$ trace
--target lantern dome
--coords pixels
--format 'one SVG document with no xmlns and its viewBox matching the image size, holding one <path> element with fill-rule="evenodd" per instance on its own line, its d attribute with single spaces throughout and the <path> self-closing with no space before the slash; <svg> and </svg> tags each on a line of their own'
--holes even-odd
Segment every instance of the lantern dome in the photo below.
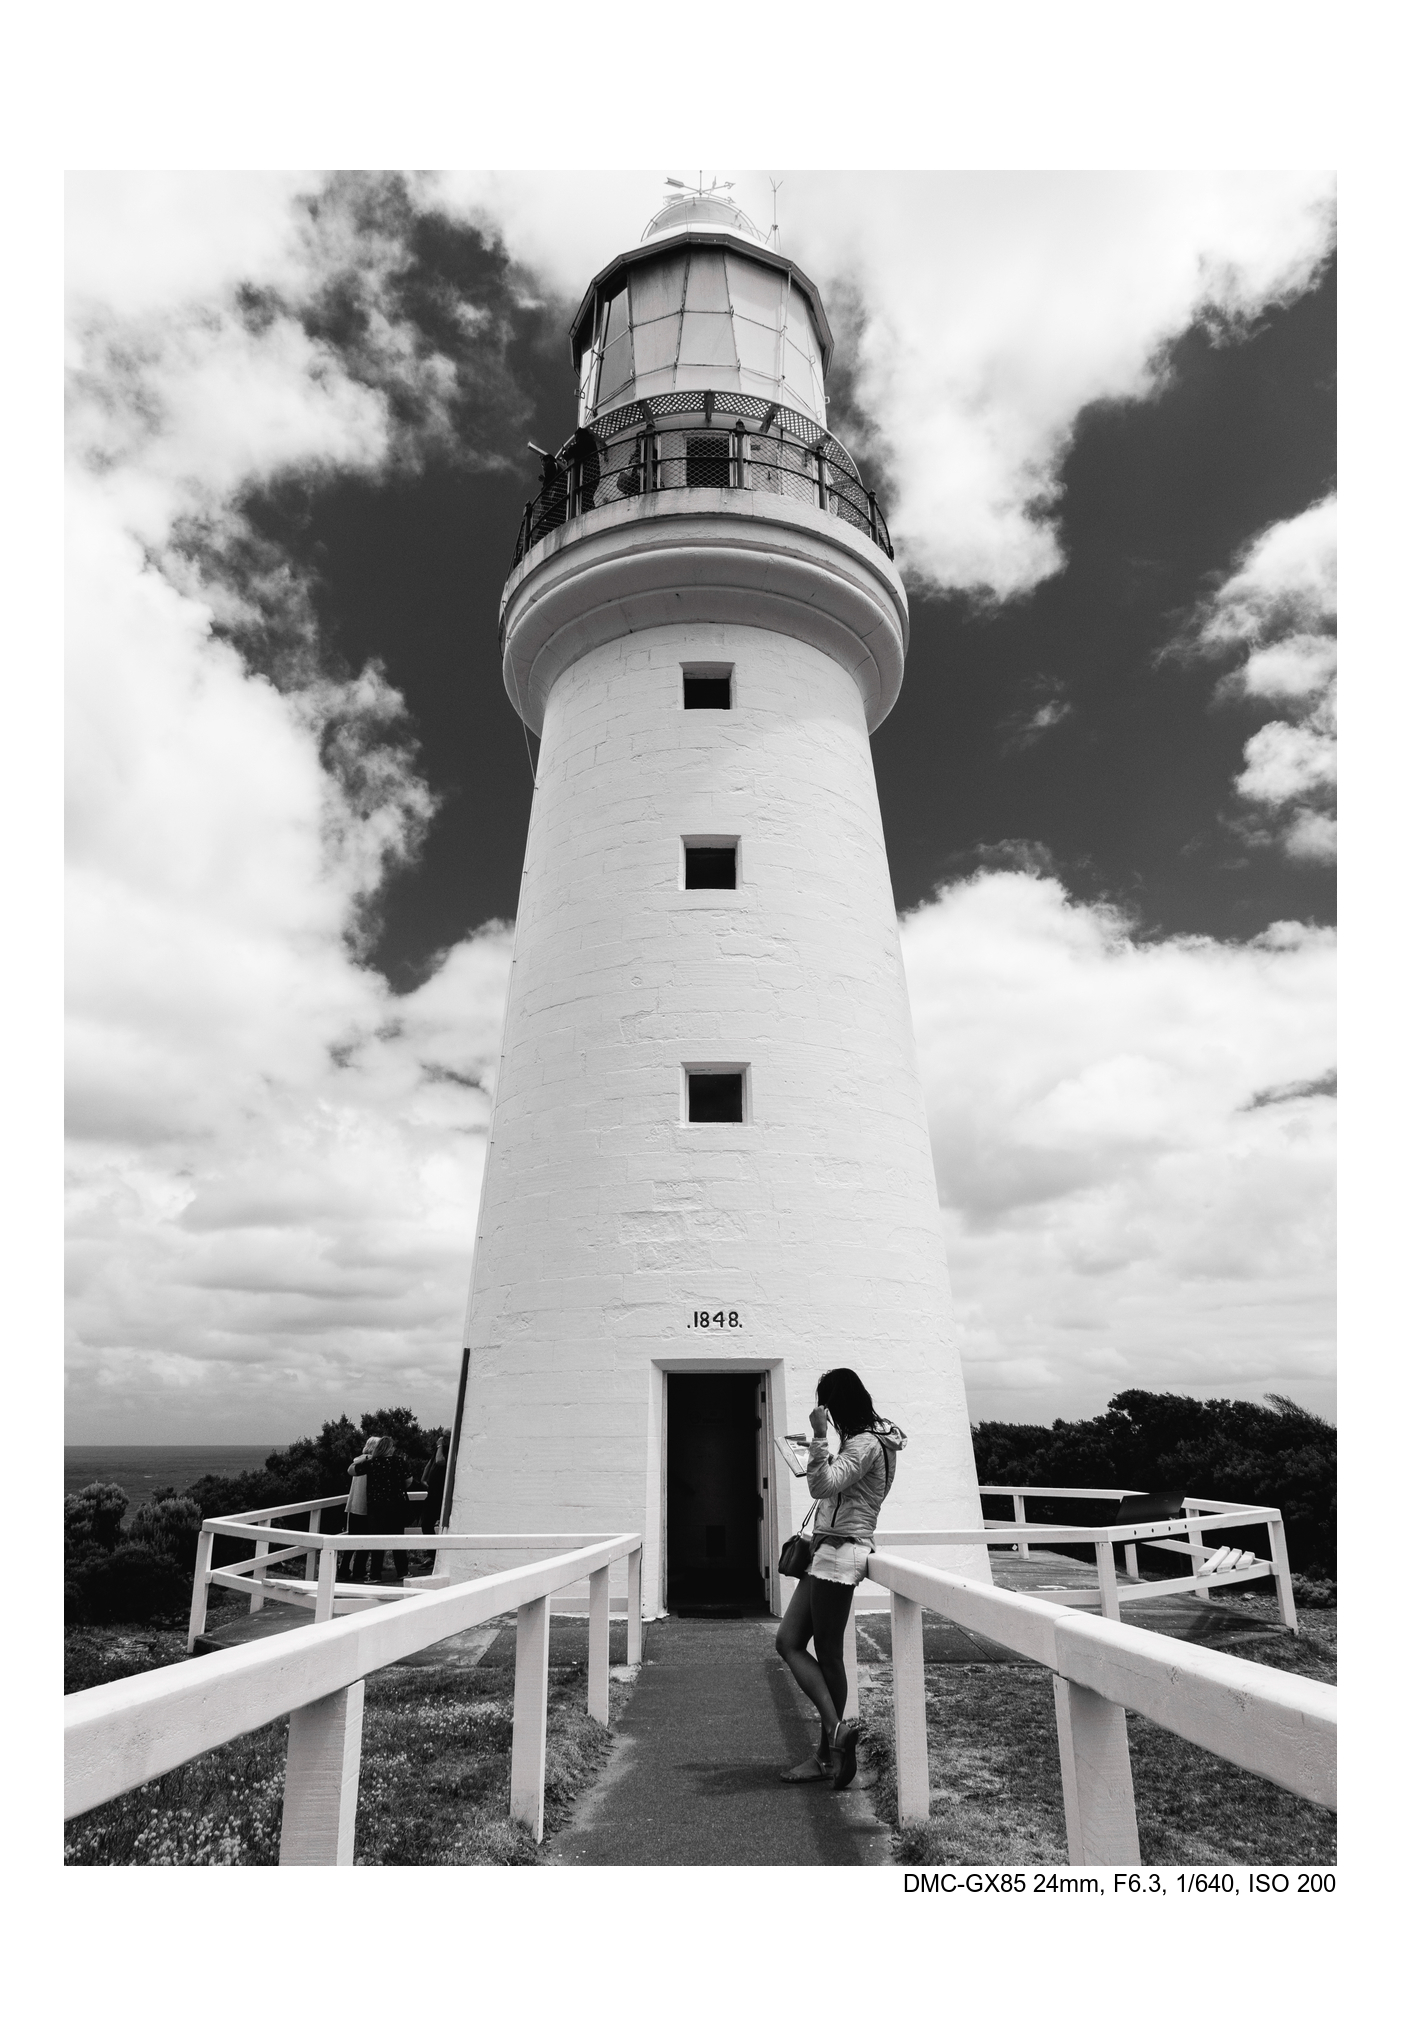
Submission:
<svg viewBox="0 0 1401 2036">
<path fill-rule="evenodd" d="M 648 223 L 642 234 L 643 242 L 693 226 L 716 227 L 740 235 L 759 245 L 765 245 L 765 239 L 748 216 L 734 203 L 717 192 L 701 194 L 689 190 L 670 198 Z"/>
</svg>

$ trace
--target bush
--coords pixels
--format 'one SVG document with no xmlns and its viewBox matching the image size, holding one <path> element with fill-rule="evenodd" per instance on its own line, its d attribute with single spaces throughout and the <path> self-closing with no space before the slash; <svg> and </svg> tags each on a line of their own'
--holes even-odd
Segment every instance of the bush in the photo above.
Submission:
<svg viewBox="0 0 1401 2036">
<path fill-rule="evenodd" d="M 170 1495 L 151 1499 L 139 1507 L 127 1531 L 126 1541 L 143 1545 L 154 1555 L 169 1558 L 186 1578 L 192 1578 L 198 1537 L 204 1515 L 193 1498 Z"/>
<path fill-rule="evenodd" d="M 1114 1396 L 1103 1415 L 1079 1422 L 1056 1421 L 1050 1427 L 984 1422 L 973 1428 L 978 1480 L 986 1484 L 1125 1487 L 1152 1491 L 1179 1488 L 1194 1496 L 1278 1507 L 1284 1520 L 1292 1569 L 1336 1574 L 1336 1429 L 1282 1395 L 1266 1395 L 1266 1404 L 1221 1399 L 1203 1403 L 1185 1396 L 1130 1390 Z M 1113 1502 L 1044 1501 L 1034 1504 L 1037 1519 L 1099 1525 L 1114 1517 Z M 1267 1531 L 1263 1528 L 1238 1530 L 1223 1537 L 1267 1553 Z"/>
<path fill-rule="evenodd" d="M 65 1573 L 65 1609 L 67 1617 L 92 1623 L 140 1623 L 180 1616 L 189 1609 L 191 1576 L 172 1559 L 142 1543 L 126 1541 L 111 1552 L 98 1554 L 84 1564 L 70 1566 Z"/>
<path fill-rule="evenodd" d="M 358 1428 L 345 1415 L 325 1423 L 317 1437 L 303 1437 L 284 1450 L 271 1452 L 262 1469 L 234 1477 L 207 1476 L 178 1496 L 172 1487 L 159 1488 L 139 1509 L 123 1533 L 129 1496 L 116 1484 L 96 1483 L 65 1499 L 65 1617 L 68 1622 L 159 1618 L 187 1608 L 200 1526 L 205 1518 L 326 1497 L 346 1491 L 349 1465 L 371 1433 L 390 1435 L 414 1471 L 432 1452 L 438 1431 L 423 1429 L 409 1408 L 393 1407 L 365 1413 Z M 213 1565 L 234 1563 L 252 1554 L 251 1544 L 228 1537 L 215 1537 Z M 323 1513 L 322 1530 L 333 1534 L 344 1524 L 343 1510 Z M 306 1528 L 310 1514 L 288 1516 L 288 1527 Z"/>
<path fill-rule="evenodd" d="M 127 1493 L 115 1483 L 99 1481 L 89 1485 L 76 1495 L 66 1495 L 64 1503 L 64 1539 L 77 1547 L 92 1545 L 108 1550 L 115 1548 L 120 1530 L 120 1524 L 129 1504 Z"/>
</svg>

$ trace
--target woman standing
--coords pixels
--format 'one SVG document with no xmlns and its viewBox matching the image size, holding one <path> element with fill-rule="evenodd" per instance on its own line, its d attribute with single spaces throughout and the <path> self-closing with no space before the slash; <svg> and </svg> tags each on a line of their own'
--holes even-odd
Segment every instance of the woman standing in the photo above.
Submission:
<svg viewBox="0 0 1401 2036">
<path fill-rule="evenodd" d="M 358 1531 L 367 1535 L 401 1535 L 405 1530 L 407 1514 L 407 1469 L 390 1436 L 371 1436 L 351 1467 L 352 1473 L 364 1472 L 367 1491 L 367 1513 Z M 351 1566 L 352 1581 L 363 1582 L 367 1565 L 371 1584 L 382 1582 L 385 1550 L 361 1550 L 354 1553 Z M 407 1551 L 395 1548 L 393 1555 L 396 1583 L 403 1585 L 408 1571 Z"/>
<path fill-rule="evenodd" d="M 842 1721 L 848 1692 L 843 1643 L 856 1585 L 865 1577 L 879 1510 L 893 1481 L 896 1454 L 907 1441 L 901 1429 L 877 1415 L 866 1388 L 854 1370 L 840 1368 L 826 1372 L 817 1383 L 817 1403 L 809 1417 L 814 1439 L 809 1447 L 807 1485 L 816 1504 L 811 1565 L 799 1582 L 777 1633 L 776 1649 L 819 1714 L 821 1735 L 816 1754 L 783 1777 L 792 1783 L 830 1779 L 834 1789 L 845 1789 L 855 1776 L 859 1720 Z M 841 1448 L 832 1456 L 826 1447 L 829 1425 L 837 1429 Z"/>
</svg>

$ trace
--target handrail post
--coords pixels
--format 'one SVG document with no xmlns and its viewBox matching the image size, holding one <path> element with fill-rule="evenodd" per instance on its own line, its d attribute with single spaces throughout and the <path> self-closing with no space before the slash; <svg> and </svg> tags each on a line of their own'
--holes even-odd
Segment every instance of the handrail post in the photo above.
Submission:
<svg viewBox="0 0 1401 2036">
<path fill-rule="evenodd" d="M 365 1686 L 362 1680 L 290 1714 L 278 1865 L 353 1865 Z"/>
<path fill-rule="evenodd" d="M 1199 1524 L 1188 1524 L 1187 1538 L 1197 1552 L 1190 1557 L 1193 1574 L 1199 1573 L 1206 1558 L 1201 1528 Z M 1199 1521 L 1200 1517 L 1190 1500 L 1184 1502 L 1184 1517 L 1191 1523 Z M 1201 1586 L 1194 1593 L 1198 1598 L 1210 1602 L 1210 1591 L 1207 1586 Z"/>
<path fill-rule="evenodd" d="M 1102 1615 L 1115 1621 L 1121 1620 L 1112 1540 L 1098 1539 L 1095 1544 L 1097 1572 Z"/>
<path fill-rule="evenodd" d="M 1136 1866 L 1140 1864 L 1136 1811 L 1124 1709 L 1055 1673 L 1053 1681 L 1069 1862 L 1073 1864 Z"/>
<path fill-rule="evenodd" d="M 641 1607 L 641 1571 L 642 1553 L 640 1547 L 630 1552 L 627 1559 L 627 1639 L 626 1658 L 629 1666 L 640 1664 L 642 1656 Z"/>
<path fill-rule="evenodd" d="M 1267 1523 L 1270 1541 L 1271 1561 L 1274 1568 L 1277 1602 L 1282 1622 L 1291 1631 L 1298 1632 L 1298 1622 L 1294 1599 L 1284 1526 L 1281 1515 L 1277 1514 Z"/>
<path fill-rule="evenodd" d="M 264 1595 L 261 1587 L 266 1571 L 255 1568 L 252 1574 L 254 1587 L 250 1594 L 250 1613 L 255 1613 L 261 1609 L 264 1602 Z M 262 1558 L 268 1554 L 270 1543 L 266 1540 L 260 1540 L 255 1545 L 255 1558 Z"/>
<path fill-rule="evenodd" d="M 337 1561 L 337 1553 L 332 1539 L 328 1536 L 320 1550 L 317 1577 L 317 1593 L 314 1623 L 322 1623 L 333 1616 Z"/>
<path fill-rule="evenodd" d="M 843 1638 L 843 1663 L 847 1680 L 847 1695 L 843 1715 L 843 1719 L 856 1719 L 860 1717 L 859 1678 L 856 1613 L 854 1603 L 848 1616 Z"/>
<path fill-rule="evenodd" d="M 609 1721 L 609 1568 L 605 1566 L 591 1573 L 589 1580 L 589 1618 L 587 1711 L 589 1715 L 606 1727 Z"/>
<path fill-rule="evenodd" d="M 317 1550 L 308 1549 L 304 1567 L 304 1578 L 308 1581 L 315 1579 L 316 1573 Z M 318 1508 L 312 1511 L 309 1517 L 308 1527 L 309 1533 L 319 1534 L 322 1515 L 322 1509 Z"/>
<path fill-rule="evenodd" d="M 1012 1499 L 1015 1521 L 1022 1525 L 1026 1525 L 1025 1495 L 1020 1492 L 1013 1492 Z M 1016 1544 L 1016 1554 L 1023 1559 L 1029 1558 L 1031 1553 L 1030 1544 L 1025 1542 Z"/>
<path fill-rule="evenodd" d="M 198 1537 L 195 1562 L 190 1617 L 187 1640 L 187 1653 L 193 1653 L 195 1642 L 204 1633 L 206 1621 L 210 1570 L 214 1537 L 212 1532 L 202 1529 Z"/>
<path fill-rule="evenodd" d="M 927 1819 L 929 1812 L 929 1769 L 922 1617 L 922 1608 L 917 1602 L 891 1591 L 892 1673 L 896 1752 L 898 1821 L 902 1825 Z"/>
<path fill-rule="evenodd" d="M 543 1836 L 544 1797 L 548 1688 L 549 1596 L 519 1606 L 516 1616 L 516 1648 L 510 1800 L 510 1817 L 525 1825 L 538 1845 Z"/>
</svg>

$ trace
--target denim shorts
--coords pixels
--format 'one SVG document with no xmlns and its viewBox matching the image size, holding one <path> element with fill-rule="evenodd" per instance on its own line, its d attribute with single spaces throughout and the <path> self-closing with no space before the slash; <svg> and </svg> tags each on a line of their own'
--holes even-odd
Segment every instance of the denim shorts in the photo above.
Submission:
<svg viewBox="0 0 1401 2036">
<path fill-rule="evenodd" d="M 873 1544 L 858 1542 L 835 1542 L 823 1540 L 816 1545 L 808 1573 L 814 1579 L 853 1587 L 866 1577 L 869 1559 Z"/>
</svg>

